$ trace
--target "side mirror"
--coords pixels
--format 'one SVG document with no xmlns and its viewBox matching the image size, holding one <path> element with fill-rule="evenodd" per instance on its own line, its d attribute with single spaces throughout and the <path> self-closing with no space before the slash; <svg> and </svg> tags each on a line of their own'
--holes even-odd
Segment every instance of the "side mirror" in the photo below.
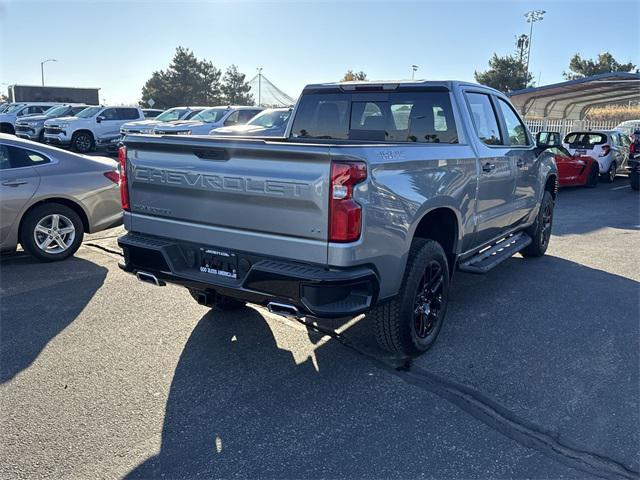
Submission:
<svg viewBox="0 0 640 480">
<path fill-rule="evenodd" d="M 106 118 L 103 116 L 97 116 L 96 118 L 96 122 L 99 123 L 100 123 Z"/>
<path fill-rule="evenodd" d="M 552 147 L 557 147 L 562 145 L 559 132 L 538 132 L 535 136 L 536 142 L 536 146 L 540 149 L 544 149 Z"/>
</svg>

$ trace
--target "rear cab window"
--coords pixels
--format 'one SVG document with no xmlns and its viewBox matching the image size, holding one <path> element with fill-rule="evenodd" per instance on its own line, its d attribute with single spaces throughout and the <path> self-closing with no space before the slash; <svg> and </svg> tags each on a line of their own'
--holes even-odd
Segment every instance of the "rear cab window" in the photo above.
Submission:
<svg viewBox="0 0 640 480">
<path fill-rule="evenodd" d="M 421 91 L 385 92 L 324 93 L 309 93 L 304 95 L 298 107 L 292 128 L 291 136 L 298 139 L 337 140 L 397 143 L 434 143 L 453 144 L 458 143 L 458 136 L 449 93 L 445 91 Z"/>
</svg>

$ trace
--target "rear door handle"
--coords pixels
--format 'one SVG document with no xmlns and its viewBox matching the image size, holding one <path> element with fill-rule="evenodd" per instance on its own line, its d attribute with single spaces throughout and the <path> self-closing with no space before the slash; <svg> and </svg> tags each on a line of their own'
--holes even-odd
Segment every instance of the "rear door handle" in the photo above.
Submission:
<svg viewBox="0 0 640 480">
<path fill-rule="evenodd" d="M 2 182 L 3 187 L 4 186 L 8 186 L 15 187 L 29 183 L 25 180 L 9 180 Z"/>
<path fill-rule="evenodd" d="M 483 172 L 489 173 L 490 172 L 494 171 L 496 167 L 495 164 L 493 164 L 488 162 L 484 164 L 483 164 L 482 168 Z"/>
</svg>

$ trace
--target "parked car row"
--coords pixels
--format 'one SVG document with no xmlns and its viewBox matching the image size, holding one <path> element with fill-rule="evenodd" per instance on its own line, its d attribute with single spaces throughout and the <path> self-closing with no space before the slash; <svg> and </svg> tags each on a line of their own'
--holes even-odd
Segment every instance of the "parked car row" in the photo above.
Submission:
<svg viewBox="0 0 640 480">
<path fill-rule="evenodd" d="M 610 183 L 614 181 L 618 174 L 627 173 L 631 141 L 625 131 L 618 130 L 601 131 L 582 131 L 570 132 L 560 141 L 560 132 L 541 132 L 536 136 L 543 144 L 554 145 L 551 149 L 554 153 L 559 173 L 559 181 L 560 187 L 573 186 L 582 186 L 595 187 L 599 180 Z"/>
</svg>

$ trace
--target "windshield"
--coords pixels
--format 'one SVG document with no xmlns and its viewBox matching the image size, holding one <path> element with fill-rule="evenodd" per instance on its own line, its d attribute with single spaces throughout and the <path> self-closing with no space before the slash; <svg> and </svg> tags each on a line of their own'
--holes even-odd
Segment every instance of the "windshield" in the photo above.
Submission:
<svg viewBox="0 0 640 480">
<path fill-rule="evenodd" d="M 24 108 L 24 104 L 13 104 L 8 107 L 4 113 L 13 113 L 22 108 L 23 106 Z"/>
<path fill-rule="evenodd" d="M 180 120 L 187 110 L 182 108 L 172 108 L 163 112 L 154 119 L 156 120 L 166 122 L 171 121 Z"/>
<path fill-rule="evenodd" d="M 184 120 L 194 119 L 193 118 L 193 117 L 202 112 L 202 109 L 198 110 L 193 110 L 188 112 L 183 119 Z"/>
<path fill-rule="evenodd" d="M 76 117 L 83 118 L 89 118 L 94 116 L 103 109 L 101 108 L 103 107 L 88 107 L 83 110 L 75 115 Z"/>
<path fill-rule="evenodd" d="M 223 117 L 229 110 L 225 108 L 215 108 L 213 109 L 208 109 L 203 111 L 192 117 L 192 120 L 196 121 L 200 121 L 206 123 L 214 123 L 220 121 Z"/>
<path fill-rule="evenodd" d="M 56 107 L 52 107 L 45 112 L 43 113 L 48 117 L 57 117 L 65 115 L 69 108 L 68 106 L 54 106 Z"/>
<path fill-rule="evenodd" d="M 282 125 L 286 123 L 290 116 L 291 112 L 290 110 L 265 110 L 250 120 L 247 125 L 261 126 L 266 128 L 277 127 Z"/>
<path fill-rule="evenodd" d="M 9 103 L 5 104 L 1 106 L 0 107 L 0 113 L 4 113 L 9 107 L 12 104 L 7 104 Z"/>
</svg>

